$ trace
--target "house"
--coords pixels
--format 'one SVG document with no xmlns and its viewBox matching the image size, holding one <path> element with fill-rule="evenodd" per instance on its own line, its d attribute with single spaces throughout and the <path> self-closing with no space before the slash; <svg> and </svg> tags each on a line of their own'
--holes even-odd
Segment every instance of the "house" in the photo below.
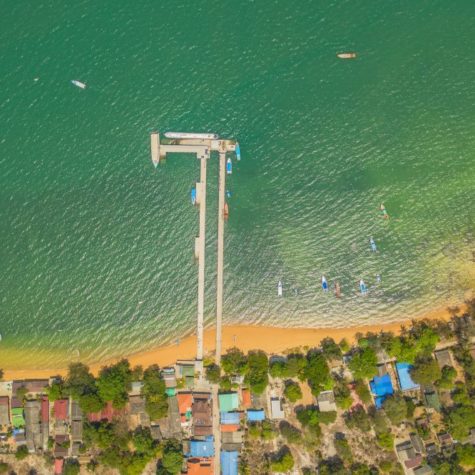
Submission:
<svg viewBox="0 0 475 475">
<path fill-rule="evenodd" d="M 41 402 L 37 400 L 29 400 L 25 402 L 24 412 L 25 414 L 25 428 L 26 444 L 30 453 L 34 453 L 43 446 L 42 441 L 41 428 L 40 424 Z"/>
<path fill-rule="evenodd" d="M 416 453 L 411 441 L 410 440 L 399 444 L 396 446 L 396 450 L 398 459 L 405 469 L 406 472 L 419 466 L 422 464 L 423 459 L 422 455 Z"/>
<path fill-rule="evenodd" d="M 425 388 L 423 394 L 424 405 L 428 408 L 433 409 L 438 412 L 442 411 L 441 410 L 441 405 L 437 391 L 433 388 Z"/>
<path fill-rule="evenodd" d="M 37 380 L 17 380 L 13 381 L 12 386 L 12 396 L 11 407 L 14 408 L 22 407 L 22 400 L 24 395 L 29 394 L 34 396 L 46 393 L 46 389 L 49 385 L 49 379 L 39 379 Z M 19 394 L 16 393 L 20 390 Z"/>
<path fill-rule="evenodd" d="M 229 393 L 219 394 L 218 398 L 219 400 L 219 407 L 221 412 L 228 412 L 233 411 L 239 407 L 239 403 L 238 396 L 237 392 L 231 392 Z"/>
<path fill-rule="evenodd" d="M 103 420 L 110 422 L 116 417 L 122 415 L 125 411 L 112 408 L 112 402 L 108 401 L 105 406 L 102 410 L 96 413 L 91 413 L 87 414 L 87 417 L 90 422 L 99 422 Z"/>
<path fill-rule="evenodd" d="M 212 421 L 212 408 L 210 398 L 210 394 L 206 393 L 200 393 L 194 395 L 192 407 L 193 427 L 193 434 L 196 436 L 207 436 L 213 434 Z"/>
<path fill-rule="evenodd" d="M 133 396 L 129 396 L 129 413 L 132 415 L 139 415 L 143 413 L 145 413 L 145 399 L 143 396 L 139 395 L 131 395 Z"/>
<path fill-rule="evenodd" d="M 176 395 L 177 400 L 179 412 L 181 416 L 185 416 L 188 421 L 191 417 L 191 414 L 193 402 L 193 396 L 191 392 L 181 392 Z"/>
<path fill-rule="evenodd" d="M 209 458 L 201 458 L 193 457 L 187 459 L 187 475 L 213 475 L 214 473 L 213 459 Z"/>
<path fill-rule="evenodd" d="M 436 351 L 435 350 L 434 355 L 436 360 L 441 370 L 444 366 L 453 367 L 453 361 L 451 353 L 449 349 L 444 349 Z"/>
<path fill-rule="evenodd" d="M 221 432 L 221 441 L 222 445 L 221 446 L 222 450 L 227 451 L 236 451 L 241 452 L 242 446 L 244 439 L 244 431 L 238 430 L 239 431 L 227 432 Z"/>
<path fill-rule="evenodd" d="M 221 471 L 222 475 L 238 475 L 238 451 L 221 451 L 221 455 L 220 459 L 221 463 Z"/>
<path fill-rule="evenodd" d="M 72 401 L 71 406 L 71 438 L 73 442 L 82 442 L 83 432 L 83 421 L 82 412 L 77 401 Z"/>
<path fill-rule="evenodd" d="M 281 419 L 285 419 L 285 415 L 282 407 L 282 403 L 280 398 L 276 397 L 271 397 L 270 400 L 271 415 L 271 419 L 276 420 Z"/>
<path fill-rule="evenodd" d="M 58 421 L 65 422 L 68 420 L 69 412 L 69 400 L 67 399 L 61 399 L 54 401 L 53 412 L 54 410 L 54 416 L 57 422 Z"/>
<path fill-rule="evenodd" d="M 176 388 L 177 385 L 175 368 L 171 367 L 166 367 L 161 372 L 163 380 L 164 380 L 166 388 Z"/>
<path fill-rule="evenodd" d="M 245 389 L 241 389 L 241 396 L 242 406 L 245 408 L 250 408 L 252 405 L 250 390 L 247 388 L 243 388 Z"/>
<path fill-rule="evenodd" d="M 452 437 L 451 434 L 447 433 L 440 433 L 442 434 L 438 434 L 438 439 L 441 446 L 441 447 L 446 448 L 450 448 L 453 446 L 454 442 Z"/>
<path fill-rule="evenodd" d="M 413 447 L 416 453 L 423 454 L 424 452 L 424 445 L 422 440 L 418 434 L 416 433 L 411 433 L 409 437 Z"/>
<path fill-rule="evenodd" d="M 240 423 L 240 413 L 238 412 L 221 412 L 220 415 L 220 423 L 223 425 L 239 425 Z"/>
<path fill-rule="evenodd" d="M 329 412 L 337 410 L 334 393 L 331 389 L 330 391 L 325 391 L 321 392 L 317 397 L 317 401 L 318 407 L 320 412 Z"/>
<path fill-rule="evenodd" d="M 261 422 L 261 421 L 265 420 L 265 413 L 263 409 L 258 409 L 254 410 L 248 409 L 247 412 L 247 417 L 248 421 L 253 422 Z"/>
<path fill-rule="evenodd" d="M 408 363 L 396 363 L 396 370 L 401 390 L 404 392 L 407 391 L 417 390 L 421 387 L 411 379 L 410 371 L 413 366 Z"/>
<path fill-rule="evenodd" d="M 66 458 L 68 455 L 70 443 L 69 438 L 67 435 L 56 435 L 55 438 L 55 442 L 54 446 L 53 453 L 56 458 Z"/>
<path fill-rule="evenodd" d="M 183 361 L 177 363 L 178 372 L 180 376 L 185 379 L 185 386 L 190 389 L 193 388 L 194 383 L 195 367 L 195 363 L 191 361 Z"/>
<path fill-rule="evenodd" d="M 439 449 L 437 445 L 434 443 L 432 442 L 425 445 L 425 450 L 428 458 L 431 457 L 433 457 L 439 454 Z"/>
<path fill-rule="evenodd" d="M 189 456 L 193 457 L 202 458 L 209 458 L 214 457 L 214 439 L 212 435 L 211 435 L 202 440 L 193 440 L 195 439 L 190 440 L 189 449 Z"/>
<path fill-rule="evenodd" d="M 387 397 L 393 395 L 394 391 L 390 375 L 387 373 L 381 376 L 375 376 L 370 382 L 370 389 L 372 394 L 374 398 L 376 408 L 379 409 L 381 408 L 383 403 Z"/>
<path fill-rule="evenodd" d="M 1 397 L 0 398 L 0 426 L 6 426 L 10 425 L 10 414 L 9 401 L 9 397 L 7 396 L 3 396 Z"/>
</svg>

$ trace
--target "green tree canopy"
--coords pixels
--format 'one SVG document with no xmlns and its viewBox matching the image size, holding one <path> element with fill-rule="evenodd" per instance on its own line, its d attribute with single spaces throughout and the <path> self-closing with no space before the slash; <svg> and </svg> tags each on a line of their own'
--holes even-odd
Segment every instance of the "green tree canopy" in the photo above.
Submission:
<svg viewBox="0 0 475 475">
<path fill-rule="evenodd" d="M 363 403 L 367 405 L 371 403 L 372 399 L 371 394 L 369 390 L 368 385 L 365 381 L 359 379 L 355 381 L 355 391 Z"/>
<path fill-rule="evenodd" d="M 294 464 L 294 460 L 292 455 L 288 448 L 284 447 L 280 452 L 273 457 L 271 464 L 271 468 L 273 472 L 283 473 L 288 472 L 293 468 Z"/>
<path fill-rule="evenodd" d="M 53 402 L 62 398 L 63 398 L 63 388 L 64 382 L 60 379 L 52 382 L 51 384 L 47 389 L 48 399 L 52 402 Z"/>
<path fill-rule="evenodd" d="M 351 392 L 349 386 L 348 388 L 348 383 L 345 379 L 338 377 L 335 382 L 334 389 L 333 387 L 335 397 L 335 401 L 338 407 L 344 410 L 349 409 L 353 403 L 353 400 L 351 396 Z"/>
<path fill-rule="evenodd" d="M 15 458 L 18 460 L 22 460 L 27 457 L 29 453 L 26 445 L 20 445 L 17 449 L 15 454 Z"/>
<path fill-rule="evenodd" d="M 332 338 L 328 337 L 320 341 L 320 346 L 322 350 L 323 354 L 327 360 L 342 360 L 342 353 L 341 349 L 335 342 Z"/>
<path fill-rule="evenodd" d="M 398 394 L 394 395 L 386 398 L 383 403 L 383 407 L 386 414 L 389 419 L 393 425 L 399 425 L 407 416 L 407 407 L 406 402 L 404 398 Z"/>
<path fill-rule="evenodd" d="M 286 421 L 282 421 L 279 425 L 279 429 L 282 436 L 286 439 L 288 443 L 293 444 L 300 444 L 302 441 L 302 435 L 299 429 L 292 425 Z"/>
<path fill-rule="evenodd" d="M 110 366 L 106 366 L 101 369 L 97 382 L 99 394 L 102 400 L 107 401 L 112 401 L 112 406 L 119 409 L 124 408 L 128 400 L 128 393 L 132 379 L 132 372 L 128 360 L 123 359 L 117 363 Z"/>
<path fill-rule="evenodd" d="M 249 384 L 251 391 L 255 394 L 262 394 L 266 389 L 268 382 L 268 360 L 267 355 L 262 351 L 258 350 L 256 351 L 252 351 L 248 353 L 248 370 L 245 379 L 246 383 Z"/>
<path fill-rule="evenodd" d="M 163 449 L 163 454 L 161 463 L 168 473 L 173 474 L 177 474 L 181 472 L 181 468 L 183 463 L 183 456 L 181 444 L 178 440 L 174 439 L 168 439 L 165 443 Z"/>
<path fill-rule="evenodd" d="M 317 437 L 321 435 L 321 428 L 319 424 L 320 423 L 319 416 L 319 412 L 316 408 L 308 407 L 309 408 L 299 410 L 296 414 L 297 418 L 304 428 L 312 434 Z"/>
<path fill-rule="evenodd" d="M 78 475 L 80 472 L 80 466 L 78 461 L 74 459 L 67 459 L 65 462 L 63 471 L 63 475 Z"/>
<path fill-rule="evenodd" d="M 377 373 L 377 357 L 375 351 L 370 347 L 366 347 L 366 348 L 358 350 L 352 357 L 349 364 L 349 367 L 355 379 L 364 379 L 374 377 Z"/>
<path fill-rule="evenodd" d="M 218 365 L 214 364 L 209 364 L 211 365 L 206 366 L 206 377 L 209 382 L 213 384 L 217 384 L 220 382 L 221 376 L 221 369 Z"/>
<path fill-rule="evenodd" d="M 348 442 L 345 438 L 335 438 L 334 443 L 335 448 L 338 455 L 344 462 L 346 464 L 351 464 L 353 460 L 352 452 Z"/>
<path fill-rule="evenodd" d="M 361 406 L 357 406 L 350 412 L 345 415 L 345 421 L 346 425 L 350 428 L 357 428 L 363 432 L 368 432 L 371 428 L 370 418 L 366 412 Z"/>
<path fill-rule="evenodd" d="M 159 365 L 152 365 L 144 371 L 142 393 L 145 398 L 146 405 L 145 407 L 148 414 L 152 420 L 157 420 L 166 416 L 168 409 L 168 399 L 165 391 L 166 389 L 165 384 L 161 375 Z"/>
<path fill-rule="evenodd" d="M 330 375 L 330 370 L 323 354 L 317 350 L 310 350 L 307 354 L 307 364 L 305 370 L 305 376 L 307 379 L 313 395 L 316 396 L 322 391 L 330 389 L 333 387 L 333 380 Z"/>
<path fill-rule="evenodd" d="M 410 370 L 411 378 L 417 383 L 421 385 L 430 385 L 441 378 L 441 372 L 438 364 L 432 356 L 420 356 L 422 357 L 417 357 L 413 367 Z"/>
<path fill-rule="evenodd" d="M 475 412 L 473 406 L 455 406 L 449 410 L 446 416 L 446 421 L 449 427 L 449 431 L 455 439 L 459 440 L 463 440 L 467 436 L 470 429 L 475 427 Z"/>
<path fill-rule="evenodd" d="M 457 376 L 457 372 L 454 367 L 450 366 L 444 366 L 442 369 L 441 373 L 441 377 L 439 381 L 437 382 L 437 386 L 441 389 L 451 390 L 455 387 L 454 381 Z"/>
<path fill-rule="evenodd" d="M 226 374 L 234 375 L 235 374 L 244 375 L 247 369 L 247 358 L 241 350 L 235 347 L 227 350 L 226 354 L 222 356 L 221 361 L 222 368 Z"/>
<path fill-rule="evenodd" d="M 284 395 L 290 402 L 294 403 L 298 400 L 302 398 L 302 392 L 299 384 L 295 382 L 291 381 L 287 381 L 285 385 Z"/>
<path fill-rule="evenodd" d="M 78 401 L 81 408 L 84 413 L 99 412 L 104 406 L 104 402 L 100 396 L 98 390 L 94 376 L 89 371 L 89 367 L 81 363 L 70 363 L 64 389 L 66 393 L 71 395 L 74 399 Z"/>
<path fill-rule="evenodd" d="M 468 444 L 462 445 L 460 444 L 456 446 L 456 453 L 458 462 L 466 468 L 471 469 L 475 468 L 475 448 L 472 444 Z"/>
</svg>

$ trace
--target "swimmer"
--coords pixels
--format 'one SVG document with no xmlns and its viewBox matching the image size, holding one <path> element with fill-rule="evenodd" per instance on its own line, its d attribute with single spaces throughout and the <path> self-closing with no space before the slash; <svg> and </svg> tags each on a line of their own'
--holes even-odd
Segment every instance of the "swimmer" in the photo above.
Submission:
<svg viewBox="0 0 475 475">
<path fill-rule="evenodd" d="M 387 212 L 385 207 L 383 203 L 381 203 L 380 207 L 380 211 L 383 219 L 389 219 L 389 214 Z"/>
</svg>

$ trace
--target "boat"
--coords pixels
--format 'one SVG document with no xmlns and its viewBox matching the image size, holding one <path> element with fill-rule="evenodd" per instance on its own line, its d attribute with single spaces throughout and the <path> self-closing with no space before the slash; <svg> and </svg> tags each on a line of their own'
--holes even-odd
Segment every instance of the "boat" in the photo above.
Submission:
<svg viewBox="0 0 475 475">
<path fill-rule="evenodd" d="M 225 202 L 224 207 L 223 213 L 225 221 L 226 220 L 229 218 L 229 208 L 227 202 Z"/>
<path fill-rule="evenodd" d="M 192 205 L 195 205 L 196 203 L 196 188 L 194 187 L 192 187 L 191 192 L 191 201 Z"/>
<path fill-rule="evenodd" d="M 387 212 L 385 207 L 383 203 L 381 203 L 380 208 L 381 215 L 383 219 L 389 219 L 389 214 Z"/>
<path fill-rule="evenodd" d="M 239 142 L 236 142 L 235 151 L 237 160 L 240 161 L 241 159 L 240 147 Z"/>
<path fill-rule="evenodd" d="M 76 86 L 82 89 L 85 89 L 87 87 L 86 84 L 80 81 L 76 80 L 71 80 L 71 83 Z"/>
<path fill-rule="evenodd" d="M 231 191 L 227 190 L 226 191 L 226 196 L 227 198 L 231 198 L 232 194 Z"/>
<path fill-rule="evenodd" d="M 377 247 L 375 242 L 372 236 L 370 239 L 370 243 L 372 251 L 375 252 L 377 251 Z"/>
<path fill-rule="evenodd" d="M 279 298 L 280 297 L 283 295 L 283 288 L 282 281 L 279 280 L 277 288 Z"/>
<path fill-rule="evenodd" d="M 167 132 L 163 135 L 168 138 L 181 139 L 195 139 L 214 140 L 219 138 L 219 135 L 215 134 L 203 133 L 196 133 L 174 132 Z"/>
<path fill-rule="evenodd" d="M 341 291 L 339 282 L 337 282 L 339 281 L 335 282 L 335 296 L 338 298 L 342 297 L 341 296 Z"/>
<path fill-rule="evenodd" d="M 228 158 L 226 164 L 226 173 L 228 174 L 232 174 L 232 163 L 231 158 Z"/>
<path fill-rule="evenodd" d="M 321 280 L 321 285 L 324 292 L 327 292 L 328 290 L 328 284 L 326 279 L 324 275 L 322 275 Z"/>
<path fill-rule="evenodd" d="M 357 54 L 354 52 L 348 52 L 346 53 L 338 53 L 337 56 L 338 58 L 343 59 L 352 59 L 356 58 Z"/>
<path fill-rule="evenodd" d="M 359 286 L 361 294 L 363 295 L 367 293 L 367 288 L 362 278 L 359 283 Z"/>
</svg>

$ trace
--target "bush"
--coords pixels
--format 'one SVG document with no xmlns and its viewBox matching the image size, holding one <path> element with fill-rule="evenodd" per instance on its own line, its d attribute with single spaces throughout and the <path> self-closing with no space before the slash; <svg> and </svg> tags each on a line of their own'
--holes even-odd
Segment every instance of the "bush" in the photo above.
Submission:
<svg viewBox="0 0 475 475">
<path fill-rule="evenodd" d="M 279 425 L 279 429 L 282 435 L 287 441 L 289 443 L 294 444 L 298 444 L 302 442 L 302 435 L 300 431 L 296 427 L 285 421 L 282 421 Z"/>
<path fill-rule="evenodd" d="M 77 460 L 73 459 L 67 459 L 64 466 L 63 474 L 66 475 L 78 475 L 80 472 L 80 466 Z"/>
<path fill-rule="evenodd" d="M 5 474 L 9 472 L 10 468 L 9 464 L 4 462 L 0 461 L 0 474 Z"/>
<path fill-rule="evenodd" d="M 346 463 L 344 464 L 351 464 L 353 459 L 351 449 L 347 440 L 343 438 L 336 438 L 334 441 L 334 445 L 337 453 L 340 458 Z"/>
<path fill-rule="evenodd" d="M 246 383 L 249 384 L 251 391 L 255 394 L 259 395 L 264 392 L 268 384 L 268 359 L 266 354 L 262 350 L 248 352 L 248 370 L 245 379 Z"/>
<path fill-rule="evenodd" d="M 364 381 L 360 379 L 358 379 L 355 383 L 355 391 L 363 403 L 367 405 L 371 403 L 372 401 L 372 397 L 368 387 L 368 384 Z"/>
<path fill-rule="evenodd" d="M 338 407 L 344 410 L 349 409 L 353 403 L 353 399 L 352 399 L 350 390 L 347 383 L 344 379 L 338 378 L 334 386 L 335 401 Z"/>
<path fill-rule="evenodd" d="M 261 433 L 261 426 L 256 422 L 249 422 L 248 425 L 248 431 L 249 437 L 253 439 L 257 439 L 260 437 Z"/>
<path fill-rule="evenodd" d="M 230 391 L 232 388 L 231 378 L 228 376 L 222 376 L 220 380 L 220 390 L 223 391 Z"/>
<path fill-rule="evenodd" d="M 376 364 L 377 366 L 377 359 L 375 351 L 371 347 L 366 347 L 366 348 L 358 350 L 352 357 L 349 364 L 349 367 L 355 379 L 362 379 L 371 378 L 377 374 Z"/>
<path fill-rule="evenodd" d="M 377 435 L 377 441 L 380 447 L 381 447 L 386 450 L 391 451 L 393 450 L 394 446 L 394 438 L 391 432 L 382 432 L 378 434 Z"/>
<path fill-rule="evenodd" d="M 284 448 L 276 455 L 271 463 L 271 468 L 273 472 L 284 473 L 289 471 L 293 469 L 294 464 L 294 460 L 292 455 L 288 448 Z"/>
<path fill-rule="evenodd" d="M 18 460 L 22 460 L 25 458 L 29 455 L 28 449 L 26 445 L 22 445 L 18 447 L 15 454 L 15 458 Z"/>
<path fill-rule="evenodd" d="M 221 370 L 219 366 L 215 364 L 212 364 L 206 367 L 206 377 L 209 382 L 213 384 L 217 384 L 220 382 L 221 376 Z"/>
<path fill-rule="evenodd" d="M 326 425 L 335 422 L 337 415 L 336 411 L 329 411 L 325 412 L 318 412 L 317 414 L 319 422 Z"/>
<path fill-rule="evenodd" d="M 357 428 L 364 432 L 368 432 L 371 428 L 370 420 L 368 415 L 364 409 L 360 406 L 354 408 L 351 412 L 347 413 L 345 417 L 345 421 L 346 425 L 350 428 Z"/>
<path fill-rule="evenodd" d="M 290 381 L 286 383 L 284 393 L 285 397 L 291 402 L 294 403 L 298 400 L 302 398 L 302 392 L 299 384 L 291 381 Z"/>
<path fill-rule="evenodd" d="M 264 420 L 261 425 L 262 429 L 261 436 L 263 440 L 271 440 L 275 438 L 276 433 L 272 425 L 269 420 Z"/>
</svg>

